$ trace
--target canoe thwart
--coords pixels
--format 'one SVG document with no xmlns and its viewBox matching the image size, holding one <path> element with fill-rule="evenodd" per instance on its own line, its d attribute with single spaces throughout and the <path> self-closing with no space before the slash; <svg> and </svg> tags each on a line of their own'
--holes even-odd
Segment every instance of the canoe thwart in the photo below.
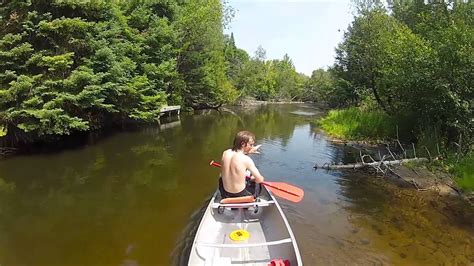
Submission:
<svg viewBox="0 0 474 266">
<path fill-rule="evenodd" d="M 223 248 L 247 248 L 252 247 L 269 246 L 278 245 L 292 242 L 291 238 L 286 238 L 284 239 L 260 243 L 256 243 L 238 244 L 224 244 L 210 243 L 196 242 L 195 244 L 198 246 L 206 247 Z"/>
<path fill-rule="evenodd" d="M 211 207 L 215 209 L 216 208 L 222 207 L 237 208 L 244 208 L 256 206 L 269 206 L 269 205 L 274 203 L 273 199 L 268 201 L 257 202 L 247 203 L 242 203 L 228 204 L 216 203 L 212 203 Z"/>
</svg>

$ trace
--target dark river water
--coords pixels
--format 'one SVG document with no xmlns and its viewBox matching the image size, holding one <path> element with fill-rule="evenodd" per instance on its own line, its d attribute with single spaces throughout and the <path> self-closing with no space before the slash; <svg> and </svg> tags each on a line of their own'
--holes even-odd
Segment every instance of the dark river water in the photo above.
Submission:
<svg viewBox="0 0 474 266">
<path fill-rule="evenodd" d="M 82 144 L 66 149 L 15 156 L 0 160 L 0 265 L 163 265 L 184 264 L 202 211 L 217 186 L 218 170 L 207 165 L 211 159 L 218 160 L 223 150 L 229 147 L 235 133 L 243 128 L 252 131 L 257 135 L 257 144 L 262 144 L 261 153 L 251 156 L 267 180 L 288 182 L 304 189 L 305 197 L 301 203 L 280 202 L 293 230 L 306 265 L 468 265 L 474 263 L 474 209 L 456 198 L 440 197 L 430 192 L 417 192 L 410 188 L 403 188 L 383 178 L 361 172 L 313 170 L 313 165 L 328 162 L 352 162 L 357 151 L 331 142 L 318 130 L 314 122 L 321 113 L 317 109 L 307 105 L 269 105 L 221 112 L 211 111 L 193 115 L 181 115 L 180 119 L 167 124 L 111 134 L 97 139 L 92 136 Z"/>
</svg>

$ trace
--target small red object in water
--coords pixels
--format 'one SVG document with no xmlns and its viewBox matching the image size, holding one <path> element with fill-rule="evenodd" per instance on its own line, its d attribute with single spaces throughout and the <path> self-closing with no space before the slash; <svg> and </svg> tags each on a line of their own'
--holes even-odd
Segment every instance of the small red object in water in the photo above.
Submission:
<svg viewBox="0 0 474 266">
<path fill-rule="evenodd" d="M 289 260 L 285 259 L 286 260 L 280 259 L 274 259 L 267 265 L 270 266 L 290 266 L 290 264 Z"/>
</svg>

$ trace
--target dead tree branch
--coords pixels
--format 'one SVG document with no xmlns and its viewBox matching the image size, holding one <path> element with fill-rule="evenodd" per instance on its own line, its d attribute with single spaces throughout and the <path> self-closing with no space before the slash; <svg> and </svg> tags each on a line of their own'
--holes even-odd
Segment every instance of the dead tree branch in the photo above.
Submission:
<svg viewBox="0 0 474 266">
<path fill-rule="evenodd" d="M 389 166 L 390 165 L 398 165 L 410 162 L 427 162 L 430 160 L 426 158 L 399 159 L 401 160 L 386 160 L 376 161 L 369 155 L 362 155 L 361 157 L 362 161 L 361 163 L 351 164 L 339 165 L 331 164 L 327 164 L 327 163 L 320 166 L 316 165 L 313 167 L 316 169 L 320 168 L 321 169 L 331 170 L 348 169 L 357 169 L 367 167 L 376 167 L 380 168 L 381 165 Z M 365 163 L 364 158 L 368 158 L 372 160 L 372 162 L 366 162 Z"/>
</svg>

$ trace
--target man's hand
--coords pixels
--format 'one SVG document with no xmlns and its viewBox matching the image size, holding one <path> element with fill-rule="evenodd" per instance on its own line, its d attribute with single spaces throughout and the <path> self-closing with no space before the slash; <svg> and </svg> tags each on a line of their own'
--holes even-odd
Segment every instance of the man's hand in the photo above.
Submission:
<svg viewBox="0 0 474 266">
<path fill-rule="evenodd" d="M 247 153 L 251 154 L 253 153 L 257 154 L 261 153 L 257 150 L 263 145 L 259 145 L 252 147 L 252 149 Z"/>
</svg>

